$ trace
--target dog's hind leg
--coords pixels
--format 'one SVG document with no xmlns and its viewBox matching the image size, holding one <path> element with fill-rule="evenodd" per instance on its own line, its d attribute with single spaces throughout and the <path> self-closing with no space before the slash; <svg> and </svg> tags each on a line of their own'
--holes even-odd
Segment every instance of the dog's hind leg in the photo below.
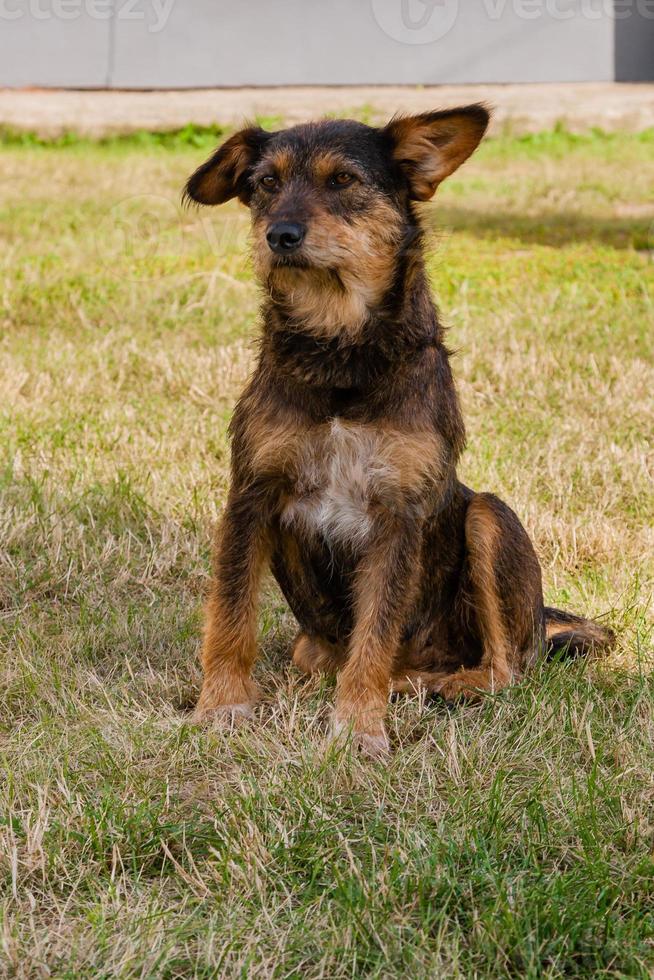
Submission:
<svg viewBox="0 0 654 980">
<path fill-rule="evenodd" d="M 437 691 L 440 683 L 461 667 L 461 657 L 455 652 L 449 650 L 440 643 L 436 645 L 428 644 L 423 647 L 410 644 L 399 651 L 394 664 L 391 689 L 393 694 L 405 694 L 418 693 L 422 688 L 431 693 Z"/>
<path fill-rule="evenodd" d="M 434 672 L 423 670 L 406 670 L 393 675 L 391 690 L 393 694 L 417 694 L 422 687 L 428 692 L 438 691 L 441 684 L 447 679 L 453 677 L 452 673 L 440 671 Z"/>
<path fill-rule="evenodd" d="M 476 494 L 469 504 L 465 521 L 466 558 L 469 594 L 465 598 L 469 606 L 468 618 L 472 621 L 474 631 L 481 641 L 481 658 L 478 666 L 459 670 L 440 680 L 432 680 L 428 687 L 448 700 L 499 691 L 520 677 L 524 668 L 536 655 L 542 639 L 542 594 L 540 568 L 531 543 L 515 514 L 497 498 L 489 494 Z"/>
<path fill-rule="evenodd" d="M 307 674 L 322 674 L 335 675 L 344 663 L 346 658 L 346 652 L 338 647 L 321 638 L 309 635 L 305 633 L 300 633 L 295 641 L 292 652 L 292 658 L 294 665 Z"/>
</svg>

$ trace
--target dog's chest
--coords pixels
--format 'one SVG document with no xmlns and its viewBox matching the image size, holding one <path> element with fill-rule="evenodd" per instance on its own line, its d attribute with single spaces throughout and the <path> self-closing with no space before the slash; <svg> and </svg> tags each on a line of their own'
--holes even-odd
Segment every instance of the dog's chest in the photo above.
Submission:
<svg viewBox="0 0 654 980">
<path fill-rule="evenodd" d="M 398 485 L 398 475 L 388 437 L 379 428 L 334 419 L 307 439 L 294 460 L 291 494 L 282 511 L 282 523 L 310 535 L 319 535 L 331 543 L 345 543 L 355 547 L 362 545 L 370 534 L 372 523 L 372 509 Z"/>
</svg>

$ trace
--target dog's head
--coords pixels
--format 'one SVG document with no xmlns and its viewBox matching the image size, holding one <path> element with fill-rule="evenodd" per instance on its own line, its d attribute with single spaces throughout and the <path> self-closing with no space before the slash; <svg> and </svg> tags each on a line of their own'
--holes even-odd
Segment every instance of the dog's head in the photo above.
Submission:
<svg viewBox="0 0 654 980">
<path fill-rule="evenodd" d="M 257 274 L 274 291 L 291 298 L 297 317 L 311 318 L 360 321 L 389 286 L 397 258 L 415 221 L 411 202 L 431 199 L 439 184 L 465 161 L 480 143 L 490 119 L 484 106 L 474 105 L 463 108 L 396 118 L 383 128 L 374 128 L 354 121 L 332 120 L 303 125 L 271 133 L 256 127 L 245 128 L 228 139 L 187 181 L 186 197 L 204 205 L 217 205 L 235 197 L 251 208 L 254 260 Z M 337 309 L 334 294 L 346 299 L 351 309 Z"/>
</svg>

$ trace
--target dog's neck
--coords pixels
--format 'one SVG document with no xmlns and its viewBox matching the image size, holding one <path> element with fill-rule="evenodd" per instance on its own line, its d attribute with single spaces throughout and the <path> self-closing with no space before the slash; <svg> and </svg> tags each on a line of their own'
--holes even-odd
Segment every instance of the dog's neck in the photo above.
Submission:
<svg viewBox="0 0 654 980">
<path fill-rule="evenodd" d="M 270 283 L 263 311 L 264 335 L 262 348 L 275 370 L 303 384 L 324 388 L 363 389 L 380 382 L 384 374 L 429 346 L 441 346 L 442 332 L 430 293 L 421 252 L 417 249 L 400 255 L 381 289 L 356 282 L 353 287 L 349 278 L 324 272 L 290 269 Z"/>
<path fill-rule="evenodd" d="M 317 269 L 288 266 L 276 269 L 268 278 L 267 287 L 271 310 L 285 329 L 292 329 L 324 342 L 339 337 L 342 343 L 356 343 L 362 335 L 366 326 L 382 305 L 389 286 L 389 276 L 367 279 L 359 271 Z"/>
</svg>

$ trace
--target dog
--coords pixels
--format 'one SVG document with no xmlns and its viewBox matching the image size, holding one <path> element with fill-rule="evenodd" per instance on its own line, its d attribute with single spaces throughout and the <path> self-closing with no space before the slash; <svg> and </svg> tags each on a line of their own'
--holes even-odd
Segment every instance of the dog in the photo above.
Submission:
<svg viewBox="0 0 654 980">
<path fill-rule="evenodd" d="M 234 722 L 250 715 L 259 691 L 251 675 L 256 653 L 257 599 L 262 575 L 270 567 L 300 627 L 292 659 L 302 671 L 337 674 L 333 733 L 345 732 L 364 752 L 377 757 L 390 751 L 384 721 L 390 693 L 424 688 L 448 701 L 496 692 L 519 680 L 540 656 L 559 650 L 578 655 L 609 648 L 613 634 L 594 622 L 544 606 L 539 562 L 529 538 L 514 512 L 493 494 L 473 492 L 457 480 L 456 468 L 466 438 L 442 326 L 427 283 L 421 225 L 417 207 L 476 150 L 490 123 L 488 108 L 479 104 L 393 119 L 382 129 L 347 120 L 326 120 L 268 133 L 253 125 L 232 135 L 186 182 L 186 201 L 215 206 L 235 197 L 251 209 L 254 268 L 264 291 L 259 361 L 233 413 L 231 485 L 216 544 L 202 649 L 203 683 L 195 719 Z"/>
</svg>

